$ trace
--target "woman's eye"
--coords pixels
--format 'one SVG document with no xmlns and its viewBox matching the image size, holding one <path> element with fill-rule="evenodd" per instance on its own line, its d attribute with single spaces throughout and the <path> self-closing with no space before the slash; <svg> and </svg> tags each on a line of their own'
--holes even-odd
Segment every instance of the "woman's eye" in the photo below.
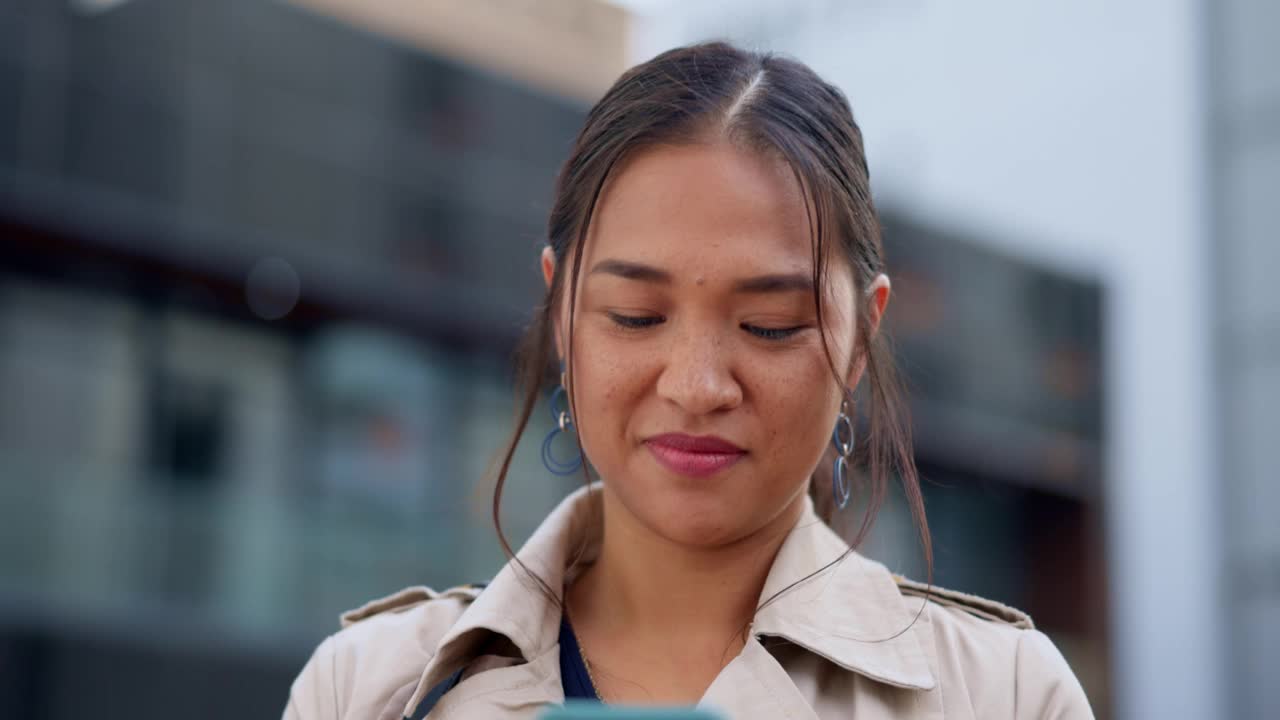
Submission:
<svg viewBox="0 0 1280 720">
<path fill-rule="evenodd" d="M 665 319 L 661 316 L 635 316 L 616 313 L 607 313 L 611 321 L 624 329 L 637 330 L 648 328 L 662 323 Z M 787 339 L 804 329 L 806 326 L 801 326 L 782 328 L 768 328 L 746 324 L 740 326 L 748 332 L 762 339 L 778 341 Z"/>
<path fill-rule="evenodd" d="M 614 313 L 607 313 L 612 321 L 623 328 L 632 329 L 641 329 L 655 325 L 661 322 L 663 318 L 659 316 L 631 316 Z"/>
<path fill-rule="evenodd" d="M 752 334 L 767 340 L 784 340 L 794 335 L 805 328 L 800 326 L 785 328 L 767 328 L 745 324 L 741 327 Z"/>
</svg>

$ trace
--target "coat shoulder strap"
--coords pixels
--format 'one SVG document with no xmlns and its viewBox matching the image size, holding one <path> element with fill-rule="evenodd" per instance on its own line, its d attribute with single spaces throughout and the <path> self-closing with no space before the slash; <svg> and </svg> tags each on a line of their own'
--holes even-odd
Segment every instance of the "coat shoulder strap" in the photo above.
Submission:
<svg viewBox="0 0 1280 720">
<path fill-rule="evenodd" d="M 903 595 L 926 598 L 940 605 L 958 609 L 981 619 L 1008 624 L 1025 629 L 1034 629 L 1034 623 L 1027 613 L 1001 603 L 974 595 L 917 582 L 898 575 L 893 575 L 895 581 Z"/>
<path fill-rule="evenodd" d="M 392 612 L 402 612 L 432 600 L 455 597 L 468 601 L 474 600 L 484 585 L 476 583 L 454 587 L 443 591 L 436 591 L 426 586 L 414 586 L 406 588 L 385 597 L 372 600 L 359 607 L 340 614 L 341 627 L 345 628 L 355 623 L 383 613 Z"/>
</svg>

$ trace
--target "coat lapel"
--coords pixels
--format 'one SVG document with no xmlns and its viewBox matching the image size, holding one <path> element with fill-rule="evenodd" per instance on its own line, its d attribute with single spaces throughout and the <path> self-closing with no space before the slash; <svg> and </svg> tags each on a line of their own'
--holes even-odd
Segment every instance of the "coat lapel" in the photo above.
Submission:
<svg viewBox="0 0 1280 720">
<path fill-rule="evenodd" d="M 533 720 L 548 704 L 563 704 L 564 698 L 559 669 L 559 646 L 555 645 L 538 657 L 527 663 L 494 669 L 469 677 L 442 698 L 431 716 L 445 720 L 481 718 L 526 718 Z"/>
<path fill-rule="evenodd" d="M 480 649 L 495 635 L 507 638 L 526 662 L 506 668 L 490 670 L 465 678 L 441 697 L 437 716 L 449 717 L 445 709 L 462 702 L 456 698 L 476 699 L 474 689 L 481 687 L 489 702 L 503 702 L 517 707 L 532 702 L 563 702 L 558 663 L 559 655 L 558 638 L 561 614 L 560 606 L 547 597 L 534 577 L 539 578 L 559 596 L 576 560 L 586 563 L 594 558 L 589 554 L 579 557 L 579 550 L 599 546 L 598 495 L 581 490 L 569 495 L 544 521 L 516 555 L 518 562 L 508 562 L 491 582 L 480 592 L 446 633 L 420 675 L 416 687 L 403 709 L 408 718 L 433 688 L 473 660 Z M 500 713 L 487 715 L 477 710 L 471 717 L 509 717 Z"/>
<path fill-rule="evenodd" d="M 754 635 L 780 637 L 848 670 L 897 687 L 930 691 L 937 685 L 916 626 L 927 622 L 905 601 L 890 573 L 883 566 L 847 549 L 848 545 L 814 514 L 809 499 L 799 521 L 779 550 L 760 598 L 765 607 L 757 614 L 752 630 Z M 842 556 L 836 563 L 814 574 Z"/>
<path fill-rule="evenodd" d="M 784 669 L 753 636 L 745 645 L 741 653 L 722 670 L 699 702 L 699 706 L 719 712 L 726 718 L 785 718 L 791 720 L 820 720 L 818 716 Z"/>
</svg>

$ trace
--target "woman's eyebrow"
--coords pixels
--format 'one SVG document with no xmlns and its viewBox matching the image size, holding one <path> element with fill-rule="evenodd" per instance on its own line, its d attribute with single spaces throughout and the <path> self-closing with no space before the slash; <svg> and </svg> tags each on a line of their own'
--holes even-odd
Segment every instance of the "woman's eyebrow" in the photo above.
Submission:
<svg viewBox="0 0 1280 720">
<path fill-rule="evenodd" d="M 814 286 L 812 277 L 806 274 L 796 273 L 794 274 L 772 274 L 753 277 L 740 280 L 734 284 L 733 291 L 739 293 L 768 293 L 801 291 L 812 293 Z"/>
<path fill-rule="evenodd" d="M 672 279 L 670 273 L 662 269 L 636 262 L 613 259 L 605 259 L 594 265 L 588 274 L 593 275 L 599 273 L 609 274 L 628 279 L 666 284 L 670 284 Z"/>
<path fill-rule="evenodd" d="M 811 276 L 802 273 L 784 274 L 769 274 L 742 279 L 735 282 L 731 290 L 736 293 L 758 294 L 802 291 L 812 293 L 814 285 Z M 627 279 L 668 285 L 672 283 L 672 275 L 666 270 L 638 262 L 615 259 L 605 259 L 595 264 L 587 274 L 608 274 Z"/>
</svg>

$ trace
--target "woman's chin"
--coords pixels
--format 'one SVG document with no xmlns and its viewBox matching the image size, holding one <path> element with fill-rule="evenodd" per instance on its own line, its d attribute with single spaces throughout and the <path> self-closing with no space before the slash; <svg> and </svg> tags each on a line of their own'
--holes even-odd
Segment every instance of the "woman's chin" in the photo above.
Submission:
<svg viewBox="0 0 1280 720">
<path fill-rule="evenodd" d="M 664 536 L 674 543 L 684 547 L 702 549 L 712 549 L 728 545 L 740 539 L 743 533 L 737 528 L 732 527 L 724 523 L 704 522 L 692 522 L 680 524 L 669 523 L 662 531 Z"/>
<path fill-rule="evenodd" d="M 689 494 L 676 491 L 657 503 L 645 502 L 646 507 L 639 509 L 644 515 L 645 524 L 670 542 L 686 547 L 710 549 L 730 544 L 750 533 L 748 513 L 739 503 L 730 502 L 727 498 L 719 498 L 702 494 Z"/>
<path fill-rule="evenodd" d="M 691 548 L 711 549 L 737 542 L 759 529 L 758 524 L 768 520 L 761 517 L 760 509 L 773 506 L 777 499 L 756 496 L 749 475 L 734 477 L 720 477 L 732 473 L 738 468 L 701 481 L 692 481 L 688 478 L 645 468 L 648 472 L 639 476 L 642 480 L 613 485 L 611 489 L 625 511 L 654 533 L 672 543 Z"/>
</svg>

